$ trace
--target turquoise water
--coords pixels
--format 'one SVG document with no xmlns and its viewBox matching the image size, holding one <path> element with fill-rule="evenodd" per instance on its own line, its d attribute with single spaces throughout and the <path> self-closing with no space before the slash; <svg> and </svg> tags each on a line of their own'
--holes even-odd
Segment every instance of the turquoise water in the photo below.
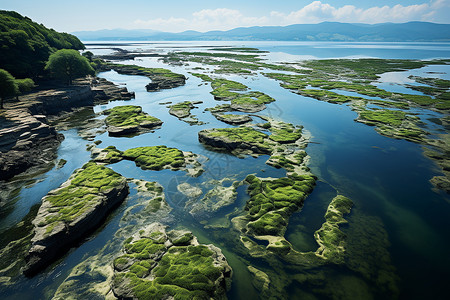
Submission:
<svg viewBox="0 0 450 300">
<path fill-rule="evenodd" d="M 291 217 L 286 237 L 298 251 L 313 251 L 317 248 L 312 234 L 324 223 L 323 215 L 331 199 L 338 193 L 348 196 L 356 203 L 345 229 L 352 247 L 352 257 L 366 256 L 370 274 L 386 271 L 385 265 L 391 266 L 388 272 L 397 278 L 395 283 L 400 299 L 447 299 L 446 286 L 450 273 L 450 259 L 447 254 L 450 244 L 450 198 L 447 194 L 433 192 L 428 179 L 440 174 L 433 162 L 423 156 L 421 146 L 413 143 L 384 137 L 375 132 L 374 128 L 354 121 L 357 116 L 348 105 L 331 104 L 294 94 L 280 87 L 277 81 L 259 75 L 244 78 L 239 76 L 223 76 L 243 83 L 276 99 L 261 114 L 302 126 L 313 136 L 306 150 L 311 157 L 310 167 L 319 180 L 315 190 L 306 200 L 303 209 Z M 136 99 L 129 101 L 116 101 L 94 107 L 95 113 L 123 104 L 141 105 L 144 111 L 161 119 L 164 123 L 160 129 L 130 138 L 109 137 L 105 132 L 94 137 L 102 142 L 99 147 L 113 145 L 122 150 L 141 146 L 164 145 L 206 156 L 205 173 L 197 178 L 188 177 L 184 171 L 145 171 L 136 167 L 133 162 L 124 161 L 109 166 L 126 177 L 157 181 L 164 187 L 167 201 L 173 209 L 170 215 L 161 221 L 172 227 L 181 226 L 193 231 L 201 242 L 214 244 L 221 248 L 234 270 L 233 284 L 229 294 L 229 299 L 258 299 L 258 292 L 252 286 L 252 279 L 236 243 L 237 233 L 229 229 L 217 229 L 205 228 L 203 223 L 226 222 L 225 215 L 242 209 L 248 197 L 244 187 L 239 188 L 238 199 L 235 204 L 214 214 L 194 217 L 187 212 L 185 206 L 187 199 L 177 192 L 176 186 L 183 181 L 201 187 L 205 181 L 230 178 L 230 182 L 240 180 L 253 173 L 265 177 L 281 177 L 286 173 L 266 165 L 267 156 L 240 159 L 228 154 L 209 151 L 198 142 L 197 132 L 203 129 L 230 126 L 216 120 L 205 108 L 221 104 L 210 95 L 211 87 L 188 73 L 189 68 L 168 66 L 154 58 L 123 62 L 150 67 L 165 67 L 189 77 L 186 85 L 178 88 L 151 93 L 144 89 L 149 80 L 145 77 L 120 75 L 113 71 L 101 73 L 101 77 L 125 86 L 136 93 Z M 140 219 L 127 223 L 127 210 L 131 208 L 137 217 L 141 199 L 133 187 L 128 199 L 88 241 L 73 249 L 57 263 L 32 279 L 20 278 L 11 287 L 0 287 L 0 294 L 2 299 L 49 299 L 75 266 L 83 261 L 100 253 L 110 253 L 118 250 L 123 239 L 117 232 L 128 226 L 138 231 Z M 287 59 L 356 57 L 409 58 L 425 59 L 437 57 L 450 57 L 450 43 L 416 44 L 278 43 L 236 42 L 228 45 L 258 47 L 272 52 L 266 58 L 277 60 Z M 74 128 L 62 132 L 66 138 L 59 148 L 58 159 L 65 159 L 69 162 L 60 169 L 52 169 L 24 186 L 16 199 L 0 212 L 0 232 L 10 232 L 32 209 L 31 216 L 42 196 L 65 181 L 73 171 L 89 160 L 89 152 L 85 150 L 89 141 L 82 139 Z M 339 294 L 342 298 L 377 299 L 395 298 L 395 294 L 383 290 L 383 284 L 377 286 L 374 278 L 368 279 L 353 270 L 329 266 L 324 268 L 326 276 L 318 286 L 333 293 L 318 292 L 314 286 L 292 284 L 284 287 L 289 299 L 300 299 L 315 295 L 317 299 L 330 299 Z M 409 75 L 436 76 L 448 79 L 450 68 L 434 66 L 421 69 L 382 76 L 382 82 L 377 86 L 390 90 L 413 93 L 400 85 Z M 192 126 L 168 114 L 168 108 L 159 102 L 199 101 L 204 101 L 191 112 L 205 124 Z M 281 264 L 276 268 L 255 259 L 249 263 L 262 269 L 274 268 L 270 276 L 292 276 L 296 272 L 289 265 Z M 188 43 L 139 45 L 144 49 L 154 47 L 166 51 L 181 45 L 191 50 L 206 43 Z M 440 114 L 417 108 L 415 112 L 424 120 Z M 429 122 L 425 124 L 437 132 L 443 128 Z M 98 280 L 87 276 L 86 281 Z M 137 46 L 126 46 L 132 50 Z"/>
</svg>

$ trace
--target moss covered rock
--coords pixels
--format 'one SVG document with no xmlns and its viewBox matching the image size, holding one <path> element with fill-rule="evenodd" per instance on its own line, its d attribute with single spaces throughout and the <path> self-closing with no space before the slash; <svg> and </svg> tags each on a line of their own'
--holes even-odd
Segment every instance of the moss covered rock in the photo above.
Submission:
<svg viewBox="0 0 450 300">
<path fill-rule="evenodd" d="M 203 173 L 203 167 L 199 160 L 205 160 L 207 159 L 191 152 L 185 152 L 175 148 L 170 148 L 161 144 L 160 146 L 139 147 L 129 149 L 125 151 L 118 150 L 114 146 L 110 146 L 103 149 L 97 148 L 91 148 L 93 160 L 99 163 L 104 163 L 108 164 L 118 162 L 122 160 L 130 160 L 135 162 L 137 166 L 145 170 L 155 170 L 157 171 L 165 169 L 178 170 L 183 170 L 189 173 L 191 176 L 196 177 Z"/>
<path fill-rule="evenodd" d="M 109 135 L 114 136 L 118 136 L 127 135 L 132 133 L 136 133 L 140 131 L 151 129 L 156 127 L 162 125 L 162 121 L 143 112 L 140 106 L 127 105 L 125 106 L 118 106 L 107 110 L 103 112 L 107 116 L 105 121 Z"/>
<path fill-rule="evenodd" d="M 212 147 L 225 149 L 230 152 L 237 150 L 249 150 L 257 154 L 271 154 L 271 146 L 265 141 L 268 135 L 249 127 L 238 127 L 236 128 L 224 128 L 203 130 L 198 133 L 199 141 Z"/>
<path fill-rule="evenodd" d="M 248 191 L 250 198 L 247 202 L 245 207 L 247 224 L 245 229 L 246 233 L 255 236 L 263 236 L 267 235 L 278 236 L 283 236 L 286 229 L 290 215 L 302 207 L 304 200 L 313 189 L 316 180 L 313 176 L 292 174 L 291 176 L 277 179 L 261 179 L 253 175 L 249 175 L 245 180 L 249 184 Z"/>
<path fill-rule="evenodd" d="M 123 157 L 130 160 L 134 161 L 138 167 L 144 169 L 157 170 L 161 170 L 167 168 L 176 169 L 184 166 L 185 164 L 184 155 L 182 151 L 175 148 L 169 148 L 165 146 L 154 146 L 150 147 L 141 147 L 129 149 L 123 152 Z"/>
<path fill-rule="evenodd" d="M 319 247 L 315 254 L 327 260 L 331 260 L 335 263 L 344 263 L 344 259 L 346 239 L 346 235 L 340 230 L 339 225 L 347 222 L 344 218 L 344 214 L 349 214 L 352 206 L 353 206 L 353 202 L 348 198 L 338 194 L 330 203 L 325 214 L 326 222 L 322 224 L 321 228 L 314 233 L 314 237 L 319 245 Z"/>
<path fill-rule="evenodd" d="M 68 250 L 68 248 L 94 230 L 100 225 L 114 207 L 121 203 L 128 194 L 128 185 L 125 178 L 110 169 L 90 161 L 80 169 L 76 170 L 70 178 L 57 189 L 52 191 L 42 199 L 42 204 L 33 223 L 35 235 L 32 240 L 32 245 L 27 257 L 27 264 L 24 270 L 25 275 L 32 275 L 46 266 Z"/>
<path fill-rule="evenodd" d="M 156 91 L 163 89 L 169 89 L 178 87 L 184 85 L 186 80 L 185 76 L 181 74 L 175 73 L 167 69 L 161 68 L 148 68 L 135 65 L 128 65 L 108 63 L 102 65 L 102 70 L 108 70 L 113 69 L 120 74 L 131 75 L 138 75 L 145 76 L 151 79 L 153 81 L 146 85 L 147 91 L 151 92 Z"/>
<path fill-rule="evenodd" d="M 214 117 L 219 120 L 225 123 L 234 125 L 239 124 L 247 123 L 252 121 L 252 119 L 250 116 L 246 115 L 229 114 L 217 113 L 213 113 Z"/>
<path fill-rule="evenodd" d="M 194 107 L 194 105 L 189 101 L 184 101 L 186 102 L 181 102 L 173 105 L 167 106 L 170 108 L 169 112 L 170 114 L 175 116 L 178 118 L 184 118 L 190 116 L 190 112 Z"/>
<path fill-rule="evenodd" d="M 165 227 L 158 223 L 153 223 L 125 241 L 121 255 L 114 260 L 114 277 L 112 283 L 112 289 L 115 296 L 121 299 L 164 299 L 168 298 L 179 299 L 226 299 L 226 291 L 230 288 L 232 271 L 220 249 L 212 245 L 201 245 L 189 231 L 174 231 L 166 232 Z"/>
</svg>

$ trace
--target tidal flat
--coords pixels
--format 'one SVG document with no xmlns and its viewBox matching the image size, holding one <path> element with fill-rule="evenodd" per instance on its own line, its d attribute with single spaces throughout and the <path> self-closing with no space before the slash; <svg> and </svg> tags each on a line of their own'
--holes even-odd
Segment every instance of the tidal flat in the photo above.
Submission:
<svg viewBox="0 0 450 300">
<path fill-rule="evenodd" d="M 86 122 L 69 124 L 57 132 L 66 136 L 59 149 L 54 169 L 31 178 L 12 178 L 17 191 L 0 209 L 0 254 L 0 293 L 4 299 L 128 298 L 175 298 L 210 297 L 217 299 L 445 299 L 450 263 L 447 253 L 450 232 L 449 101 L 450 64 L 444 53 L 450 53 L 450 44 L 422 45 L 419 52 L 401 48 L 388 51 L 376 42 L 361 48 L 342 48 L 340 53 L 332 43 L 282 43 L 278 45 L 267 42 L 188 42 L 181 51 L 169 43 L 159 45 L 158 57 L 114 58 L 114 49 L 86 46 L 98 57 L 108 52 L 108 61 L 97 75 L 133 92 L 135 99 L 122 99 L 95 105 Z M 33 228 L 42 198 L 54 200 L 66 181 L 78 197 L 88 200 L 72 183 L 86 168 L 98 169 L 129 186 L 129 194 L 98 225 L 60 258 L 32 277 L 22 276 L 23 256 L 33 243 Z M 130 52 L 143 47 L 151 53 L 153 44 L 115 44 Z M 111 126 L 132 131 L 111 135 Z M 65 217 L 73 211 L 72 202 L 69 209 L 58 207 Z M 87 124 L 98 124 L 100 131 L 91 130 Z M 306 61 L 303 55 L 317 55 Z M 89 137 L 81 134 L 90 129 Z"/>
</svg>

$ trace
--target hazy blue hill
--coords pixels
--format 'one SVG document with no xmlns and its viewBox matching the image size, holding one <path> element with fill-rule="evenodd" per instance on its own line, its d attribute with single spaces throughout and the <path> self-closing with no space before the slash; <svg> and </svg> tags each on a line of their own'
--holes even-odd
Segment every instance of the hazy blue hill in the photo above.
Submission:
<svg viewBox="0 0 450 300">
<path fill-rule="evenodd" d="M 207 32 L 187 31 L 179 33 L 153 32 L 147 33 L 142 30 L 117 30 L 109 31 L 106 35 L 103 30 L 88 32 L 74 32 L 81 40 L 124 40 L 128 39 L 141 40 L 257 40 L 312 41 L 358 41 L 362 42 L 369 41 L 390 42 L 394 41 L 401 42 L 412 41 L 416 42 L 425 41 L 450 41 L 450 24 L 440 24 L 424 22 L 392 23 L 384 23 L 371 25 L 367 24 L 356 24 L 332 22 L 325 22 L 317 24 L 300 24 L 285 26 L 269 26 L 238 28 L 226 31 L 211 31 Z"/>
<path fill-rule="evenodd" d="M 42 70 L 50 54 L 59 49 L 84 49 L 84 45 L 76 36 L 66 33 L 59 33 L 52 29 L 48 29 L 43 25 L 34 22 L 30 19 L 12 11 L 8 11 L 0 10 L 0 68 L 8 70 L 13 75 L 18 78 L 33 77 L 37 76 Z"/>
</svg>

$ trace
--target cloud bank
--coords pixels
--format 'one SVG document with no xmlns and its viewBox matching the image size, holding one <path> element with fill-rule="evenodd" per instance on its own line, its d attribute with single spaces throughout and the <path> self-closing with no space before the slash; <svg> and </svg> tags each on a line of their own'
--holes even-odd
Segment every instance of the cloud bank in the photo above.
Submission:
<svg viewBox="0 0 450 300">
<path fill-rule="evenodd" d="M 444 0 L 434 0 L 426 3 L 406 6 L 399 4 L 392 6 L 386 6 L 380 7 L 376 6 L 364 9 L 351 5 L 345 5 L 341 7 L 335 7 L 330 4 L 319 1 L 314 1 L 298 10 L 287 13 L 275 11 L 270 12 L 267 16 L 246 16 L 238 10 L 226 8 L 206 9 L 195 12 L 188 18 L 178 18 L 172 17 L 165 19 L 161 18 L 146 20 L 134 20 L 133 28 L 146 28 L 164 31 L 179 32 L 187 30 L 207 31 L 212 30 L 226 30 L 238 27 L 278 25 L 305 24 L 318 23 L 325 21 L 343 22 L 350 23 L 366 23 L 370 24 L 388 22 L 392 22 L 399 23 L 413 21 L 424 21 L 445 23 L 449 23 L 450 9 L 450 1 Z"/>
</svg>

